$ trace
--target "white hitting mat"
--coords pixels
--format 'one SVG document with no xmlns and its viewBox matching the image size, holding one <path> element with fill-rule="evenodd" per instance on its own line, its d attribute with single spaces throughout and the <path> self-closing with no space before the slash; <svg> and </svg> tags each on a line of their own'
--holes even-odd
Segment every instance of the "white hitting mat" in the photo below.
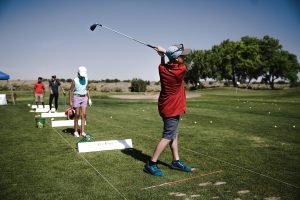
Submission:
<svg viewBox="0 0 300 200">
<path fill-rule="evenodd" d="M 109 150 L 124 149 L 129 148 L 133 148 L 132 139 L 126 139 L 124 140 L 114 140 L 102 141 L 84 142 L 78 142 L 77 145 L 78 151 L 79 153 L 88 152 L 92 152 Z"/>
<path fill-rule="evenodd" d="M 63 112 L 57 112 L 53 113 L 41 113 L 41 117 L 46 118 L 61 117 L 66 117 L 65 113 Z"/>
<path fill-rule="evenodd" d="M 49 112 L 49 108 L 36 108 L 35 112 L 42 113 L 44 113 Z M 55 112 L 55 108 L 52 108 L 51 111 L 54 112 Z"/>
<path fill-rule="evenodd" d="M 43 108 L 43 105 L 37 105 L 39 106 L 35 105 L 31 105 L 31 107 L 32 109 Z M 47 108 L 49 111 L 50 107 L 49 105 L 48 105 L 44 105 L 44 108 Z"/>
<path fill-rule="evenodd" d="M 56 120 L 58 121 L 53 120 L 55 121 L 51 121 L 52 125 L 52 127 L 66 127 L 64 126 L 70 127 L 74 126 L 74 120 Z M 78 120 L 78 125 L 80 126 L 81 124 L 81 120 Z M 85 124 L 86 126 L 86 121 Z"/>
</svg>

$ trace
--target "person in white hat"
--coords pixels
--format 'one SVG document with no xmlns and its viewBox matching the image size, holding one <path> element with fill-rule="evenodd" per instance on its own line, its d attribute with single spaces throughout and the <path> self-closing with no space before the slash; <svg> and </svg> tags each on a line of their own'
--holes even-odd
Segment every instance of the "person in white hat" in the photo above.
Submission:
<svg viewBox="0 0 300 200">
<path fill-rule="evenodd" d="M 88 82 L 87 71 L 86 67 L 82 66 L 81 65 L 78 69 L 77 77 L 75 77 L 71 84 L 69 92 L 69 101 L 70 107 L 74 108 L 75 109 L 74 128 L 74 136 L 77 137 L 82 136 L 80 137 L 85 137 L 86 135 L 85 131 L 86 111 L 87 105 L 91 106 L 92 102 L 90 98 L 90 94 L 88 88 Z M 78 122 L 80 115 L 81 117 L 81 128 L 78 134 Z"/>
</svg>

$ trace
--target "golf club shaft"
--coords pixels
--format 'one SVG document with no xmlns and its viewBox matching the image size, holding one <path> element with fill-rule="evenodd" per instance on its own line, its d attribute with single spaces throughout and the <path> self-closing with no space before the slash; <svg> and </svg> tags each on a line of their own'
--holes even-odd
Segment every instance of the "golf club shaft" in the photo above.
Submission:
<svg viewBox="0 0 300 200">
<path fill-rule="evenodd" d="M 156 49 L 156 47 L 149 44 L 147 44 L 143 42 L 132 37 L 118 31 L 108 27 L 101 24 L 95 24 L 93 25 L 92 25 L 90 29 L 93 31 L 95 29 L 97 25 L 109 30 L 113 32 L 123 36 L 134 41 L 149 47 L 155 49 Z"/>
</svg>

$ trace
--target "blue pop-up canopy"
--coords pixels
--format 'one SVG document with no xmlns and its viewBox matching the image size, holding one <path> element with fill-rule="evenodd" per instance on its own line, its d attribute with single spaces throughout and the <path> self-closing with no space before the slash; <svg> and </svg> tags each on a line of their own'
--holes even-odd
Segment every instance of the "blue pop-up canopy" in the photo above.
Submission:
<svg viewBox="0 0 300 200">
<path fill-rule="evenodd" d="M 9 75 L 5 73 L 0 71 L 0 80 L 9 80 L 10 76 Z"/>
<path fill-rule="evenodd" d="M 9 81 L 10 77 L 9 75 L 5 73 L 0 71 L 0 80 L 7 80 L 9 83 L 8 79 Z M 11 90 L 11 96 L 13 104 L 15 104 L 15 101 L 13 95 L 12 86 L 10 86 Z"/>
</svg>

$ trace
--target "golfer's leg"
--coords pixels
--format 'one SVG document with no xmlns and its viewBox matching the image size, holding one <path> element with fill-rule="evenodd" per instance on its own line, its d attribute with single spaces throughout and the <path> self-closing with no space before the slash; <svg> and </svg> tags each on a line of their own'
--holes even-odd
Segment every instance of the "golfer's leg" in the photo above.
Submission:
<svg viewBox="0 0 300 200">
<path fill-rule="evenodd" d="M 43 108 L 45 108 L 44 103 L 44 97 L 41 93 L 40 98 L 40 100 L 43 106 Z"/>
<path fill-rule="evenodd" d="M 172 152 L 173 160 L 179 160 L 178 145 L 178 140 L 177 138 L 173 140 L 170 142 L 170 147 Z"/>
<path fill-rule="evenodd" d="M 165 147 L 169 144 L 171 140 L 163 138 L 162 138 L 156 147 L 156 148 L 151 159 L 152 162 L 157 162 L 158 159 L 161 153 L 164 151 Z"/>
<path fill-rule="evenodd" d="M 38 96 L 39 95 L 35 94 L 35 100 L 37 107 L 38 105 Z"/>
<path fill-rule="evenodd" d="M 86 114 L 86 107 L 81 107 L 81 134 L 85 132 L 85 128 Z"/>
<path fill-rule="evenodd" d="M 59 94 L 57 94 L 59 93 L 55 94 L 55 109 L 57 112 L 58 106 L 58 98 Z"/>
<path fill-rule="evenodd" d="M 52 108 L 53 95 L 54 94 L 50 94 L 49 102 L 50 112 Z"/>
<path fill-rule="evenodd" d="M 80 108 L 76 108 L 75 112 L 74 123 L 74 132 L 77 132 L 78 130 L 78 121 L 80 113 Z"/>
</svg>

